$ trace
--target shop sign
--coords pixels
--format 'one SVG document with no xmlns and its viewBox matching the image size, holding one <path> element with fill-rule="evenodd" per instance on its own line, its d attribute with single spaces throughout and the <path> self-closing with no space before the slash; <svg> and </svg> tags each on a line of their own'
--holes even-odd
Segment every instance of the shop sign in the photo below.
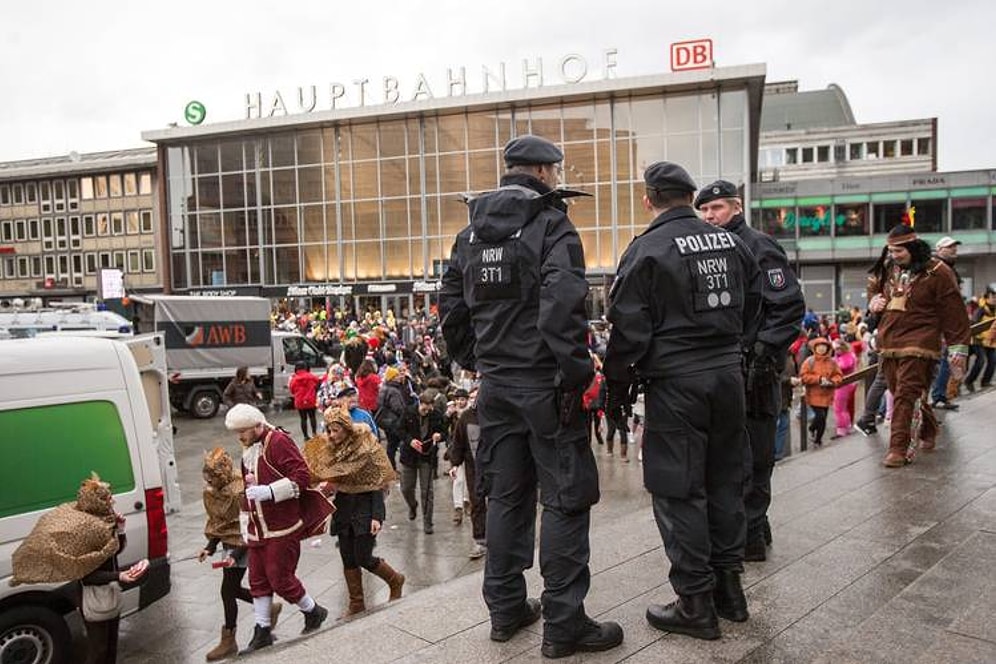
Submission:
<svg viewBox="0 0 996 664">
<path fill-rule="evenodd" d="M 397 284 L 370 284 L 366 287 L 369 294 L 374 294 L 393 293 L 397 292 L 398 288 Z"/>
<path fill-rule="evenodd" d="M 467 67 L 462 66 L 446 69 L 445 77 L 428 77 L 420 71 L 413 81 L 404 81 L 395 75 L 384 75 L 379 82 L 368 77 L 355 79 L 349 84 L 334 81 L 326 86 L 311 85 L 265 95 L 261 92 L 248 92 L 244 95 L 246 119 L 280 116 L 371 105 L 395 105 L 405 102 L 427 101 L 439 98 L 455 98 L 477 93 L 505 92 L 516 82 L 521 89 L 540 88 L 549 83 L 570 85 L 580 83 L 592 77 L 588 60 L 580 54 L 570 53 L 561 57 L 554 64 L 539 57 L 522 59 L 520 67 L 502 62 L 495 66 L 482 65 L 477 75 L 468 74 Z M 601 64 L 601 79 L 607 80 L 615 77 L 617 48 L 603 49 Z"/>
<path fill-rule="evenodd" d="M 8 254 L 6 255 L 16 254 L 16 247 L 12 246 L 0 246 L 0 255 Z"/>
<path fill-rule="evenodd" d="M 710 68 L 714 66 L 713 55 L 713 43 L 711 39 L 691 40 L 673 43 L 670 47 L 670 63 L 672 71 L 680 71 Z"/>
<path fill-rule="evenodd" d="M 429 293 L 441 291 L 442 284 L 440 280 L 434 281 L 415 281 L 411 290 L 415 293 Z"/>
<path fill-rule="evenodd" d="M 349 285 L 316 284 L 314 285 L 303 285 L 289 286 L 287 289 L 286 297 L 308 297 L 345 296 L 349 296 L 353 294 L 353 286 Z"/>
</svg>

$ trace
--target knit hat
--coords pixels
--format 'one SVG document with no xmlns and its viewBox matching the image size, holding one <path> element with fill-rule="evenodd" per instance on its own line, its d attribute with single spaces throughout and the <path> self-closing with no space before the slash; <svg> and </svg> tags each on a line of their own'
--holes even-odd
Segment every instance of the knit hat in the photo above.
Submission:
<svg viewBox="0 0 996 664">
<path fill-rule="evenodd" d="M 400 374 L 399 370 L 397 368 L 389 366 L 385 371 L 384 376 L 384 380 L 388 382 L 392 381 L 398 378 Z"/>
<path fill-rule="evenodd" d="M 225 420 L 225 425 L 228 430 L 237 431 L 253 428 L 257 425 L 267 423 L 264 414 L 257 408 L 248 404 L 239 403 L 228 410 Z"/>
<path fill-rule="evenodd" d="M 831 345 L 827 338 L 823 337 L 816 337 L 808 342 L 809 348 L 815 352 L 816 347 L 820 345 L 825 345 L 829 348 L 831 348 Z"/>
<path fill-rule="evenodd" d="M 887 245 L 892 246 L 902 246 L 917 240 L 918 238 L 913 228 L 904 224 L 899 224 L 890 231 L 887 237 Z"/>
</svg>

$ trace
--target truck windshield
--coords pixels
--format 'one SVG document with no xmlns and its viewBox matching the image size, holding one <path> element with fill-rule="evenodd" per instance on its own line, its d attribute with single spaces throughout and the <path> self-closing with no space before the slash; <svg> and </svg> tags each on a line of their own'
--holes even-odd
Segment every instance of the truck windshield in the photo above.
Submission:
<svg viewBox="0 0 996 664">
<path fill-rule="evenodd" d="M 288 364 L 295 365 L 299 363 L 303 363 L 310 368 L 325 366 L 324 358 L 317 348 L 308 340 L 303 337 L 287 337 L 283 339 L 284 352 L 285 358 Z"/>
</svg>

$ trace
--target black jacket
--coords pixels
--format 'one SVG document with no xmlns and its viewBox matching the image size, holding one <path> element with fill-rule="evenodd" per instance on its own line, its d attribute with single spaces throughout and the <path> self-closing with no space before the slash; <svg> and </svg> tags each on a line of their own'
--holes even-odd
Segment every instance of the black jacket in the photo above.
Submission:
<svg viewBox="0 0 996 664">
<path fill-rule="evenodd" d="M 798 337 L 801 330 L 802 319 L 805 314 L 805 303 L 801 288 L 783 249 L 772 237 L 749 226 L 742 215 L 736 215 L 725 228 L 739 237 L 753 254 L 761 271 L 762 298 L 761 317 L 756 339 L 765 345 L 767 354 L 778 359 L 776 363 L 780 366 L 789 347 Z"/>
<path fill-rule="evenodd" d="M 587 386 L 594 371 L 587 349 L 585 300 L 588 292 L 583 249 L 579 235 L 565 213 L 561 198 L 535 178 L 513 173 L 502 178 L 501 188 L 470 200 L 470 225 L 458 234 L 442 282 L 440 305 L 443 331 L 451 356 L 464 367 L 477 370 L 493 382 L 509 386 L 552 387 L 559 381 L 566 387 Z"/>
<path fill-rule="evenodd" d="M 650 225 L 646 231 L 634 239 L 621 258 L 610 294 L 608 319 L 613 325 L 603 369 L 607 379 L 617 382 L 632 382 L 631 365 L 644 377 L 680 376 L 705 371 L 740 366 L 743 339 L 753 339 L 756 332 L 761 294 L 761 275 L 754 257 L 736 235 L 711 226 L 700 220 L 689 205 L 662 212 Z"/>
<path fill-rule="evenodd" d="M 379 490 L 354 494 L 336 493 L 334 500 L 336 511 L 333 515 L 330 531 L 330 535 L 337 535 L 349 529 L 356 535 L 370 534 L 371 520 L 375 519 L 383 524 L 386 518 L 384 492 Z"/>
<path fill-rule="evenodd" d="M 439 433 L 445 442 L 447 430 L 443 416 L 433 407 L 425 417 L 421 416 L 418 410 L 418 405 L 407 406 L 403 416 L 400 434 L 400 452 L 399 459 L 402 464 L 410 467 L 415 466 L 418 462 L 429 463 L 437 453 L 437 447 L 432 441 L 432 433 Z M 423 441 L 423 450 L 420 454 L 410 444 L 414 438 Z"/>
</svg>

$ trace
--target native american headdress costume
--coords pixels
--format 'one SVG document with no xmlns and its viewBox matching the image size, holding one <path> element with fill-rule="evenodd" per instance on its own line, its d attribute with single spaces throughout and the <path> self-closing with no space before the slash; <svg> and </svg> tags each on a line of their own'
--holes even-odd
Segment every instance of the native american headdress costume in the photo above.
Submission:
<svg viewBox="0 0 996 664">
<path fill-rule="evenodd" d="M 306 442 L 303 454 L 314 478 L 318 481 L 330 481 L 338 491 L 345 493 L 360 493 L 384 489 L 398 477 L 391 466 L 384 448 L 366 425 L 353 423 L 347 410 L 340 408 L 329 408 L 322 414 L 328 428 L 336 424 L 346 429 L 348 436 L 343 444 L 334 444 L 326 433 L 316 436 Z"/>
<path fill-rule="evenodd" d="M 12 555 L 13 577 L 10 585 L 29 583 L 61 583 L 82 579 L 118 552 L 118 541 L 112 504 L 110 485 L 94 474 L 82 482 L 75 502 L 64 503 L 41 516 L 30 533 Z"/>
<path fill-rule="evenodd" d="M 203 470 L 205 485 L 203 492 L 203 501 L 207 515 L 207 521 L 204 532 L 206 537 L 219 539 L 224 544 L 230 546 L 243 546 L 244 542 L 241 535 L 239 519 L 240 500 L 244 490 L 243 479 L 235 468 L 231 456 L 220 446 L 209 452 L 205 452 Z"/>
</svg>

